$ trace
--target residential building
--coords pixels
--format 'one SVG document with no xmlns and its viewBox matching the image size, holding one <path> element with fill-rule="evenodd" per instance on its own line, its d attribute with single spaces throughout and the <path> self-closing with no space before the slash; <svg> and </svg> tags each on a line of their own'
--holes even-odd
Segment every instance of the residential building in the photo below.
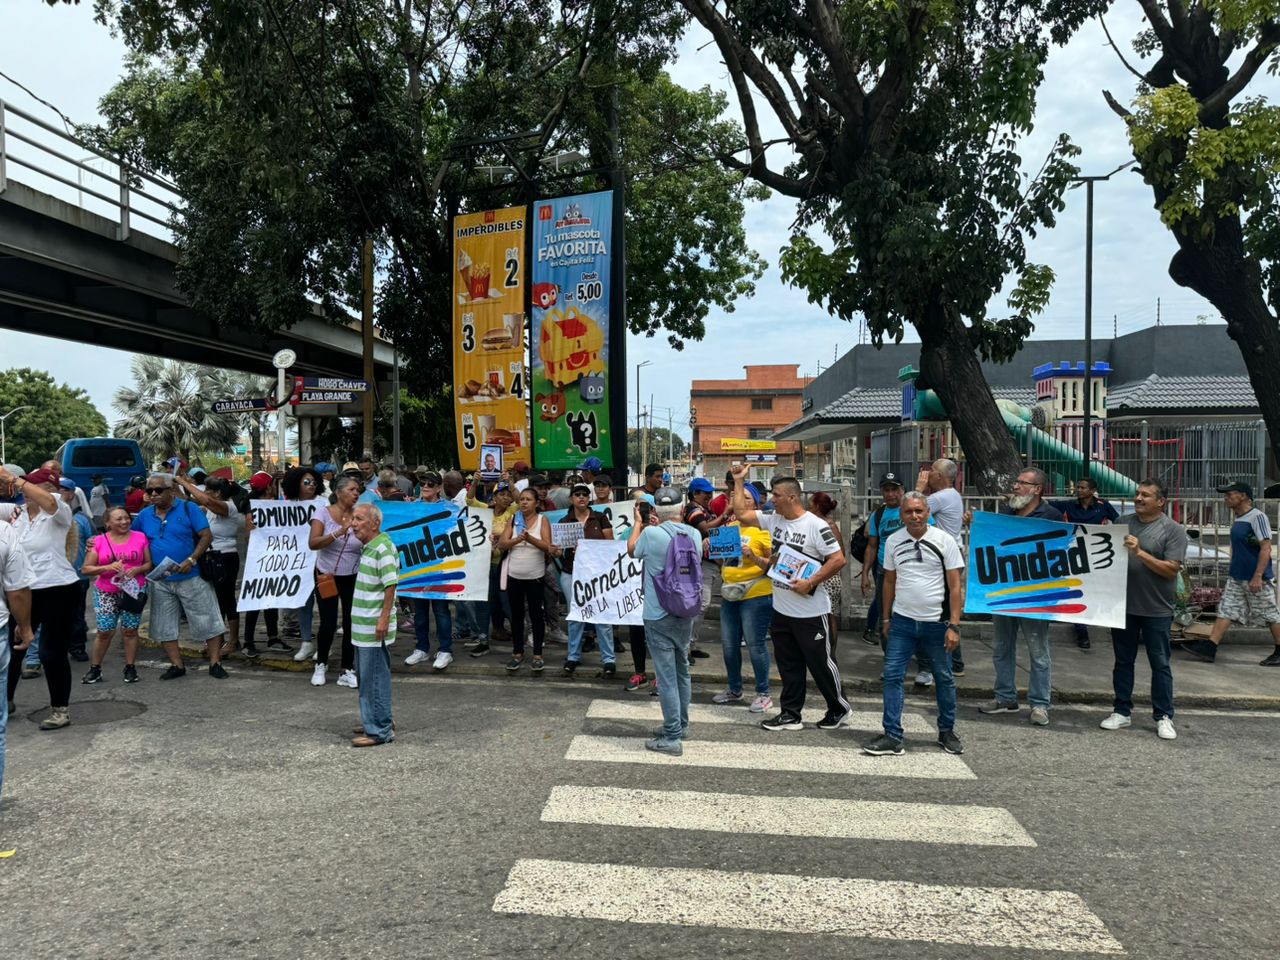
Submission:
<svg viewBox="0 0 1280 960">
<path fill-rule="evenodd" d="M 814 378 L 799 375 L 799 364 L 774 364 L 770 365 L 745 365 L 745 378 L 732 380 L 694 380 L 691 387 L 690 414 L 693 454 L 701 462 L 700 473 L 720 485 L 731 462 L 747 460 L 761 464 L 763 476 L 798 473 L 802 468 L 801 443 L 796 441 L 773 441 L 775 433 L 801 416 L 801 405 L 804 389 Z"/>
</svg>

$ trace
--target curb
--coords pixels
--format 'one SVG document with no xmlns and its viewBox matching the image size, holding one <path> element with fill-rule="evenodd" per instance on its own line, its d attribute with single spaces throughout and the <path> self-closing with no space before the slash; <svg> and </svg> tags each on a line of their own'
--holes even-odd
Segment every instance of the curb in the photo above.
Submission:
<svg viewBox="0 0 1280 960">
<path fill-rule="evenodd" d="M 594 668 L 585 669 L 575 677 L 564 676 L 558 668 L 536 675 L 524 671 L 511 675 L 495 660 L 486 664 L 487 658 L 472 658 L 464 655 L 439 674 L 429 667 L 421 668 L 407 667 L 393 660 L 392 671 L 393 676 L 416 676 L 505 677 L 515 681 L 570 683 L 599 680 Z M 1280 711 L 1280 696 L 1247 695 L 1186 694 L 1177 696 L 1177 705 L 1182 707 L 1222 709 Z M 295 662 L 291 655 L 265 654 L 251 659 L 237 653 L 223 659 L 228 663 L 282 672 L 304 673 L 312 671 L 312 661 Z M 1054 686 L 1052 694 L 1054 703 L 1108 706 L 1113 705 L 1114 693 L 1110 690 L 1065 690 Z M 844 676 L 842 683 L 844 690 L 859 694 L 880 696 L 884 690 L 881 681 Z M 991 698 L 991 687 L 968 685 L 957 682 L 956 693 L 958 700 L 982 700 Z M 724 673 L 691 668 L 691 681 L 696 684 L 723 685 L 728 681 Z M 201 660 L 205 653 L 203 646 L 179 642 L 184 657 Z M 160 650 L 160 645 L 139 634 L 139 646 Z M 1134 694 L 1134 705 L 1150 705 L 1150 697 Z M 1021 686 L 1019 696 L 1025 699 L 1028 690 Z M 932 690 L 926 689 L 923 695 L 932 701 Z M 616 678 L 626 679 L 626 672 L 620 669 Z M 907 693 L 921 694 L 908 684 Z M 816 692 L 816 687 L 810 682 L 809 689 Z"/>
</svg>

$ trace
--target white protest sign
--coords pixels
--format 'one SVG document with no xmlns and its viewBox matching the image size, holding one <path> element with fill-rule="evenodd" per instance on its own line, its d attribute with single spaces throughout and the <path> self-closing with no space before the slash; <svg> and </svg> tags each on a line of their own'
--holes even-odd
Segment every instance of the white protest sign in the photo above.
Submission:
<svg viewBox="0 0 1280 960">
<path fill-rule="evenodd" d="M 628 556 L 626 542 L 615 540 L 580 540 L 575 554 L 569 602 L 568 620 L 592 623 L 643 625 L 643 561 Z"/>
<path fill-rule="evenodd" d="M 251 510 L 254 528 L 249 538 L 243 578 L 237 598 L 237 613 L 257 610 L 299 608 L 309 598 L 314 588 L 314 567 L 316 553 L 309 547 L 310 521 L 313 512 L 311 504 L 276 501 L 258 501 Z"/>
</svg>

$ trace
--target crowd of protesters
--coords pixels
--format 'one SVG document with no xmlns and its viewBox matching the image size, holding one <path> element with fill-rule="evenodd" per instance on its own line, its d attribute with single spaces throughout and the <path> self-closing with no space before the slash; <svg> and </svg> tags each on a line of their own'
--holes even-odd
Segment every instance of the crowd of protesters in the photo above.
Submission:
<svg viewBox="0 0 1280 960">
<path fill-rule="evenodd" d="M 969 519 L 956 486 L 957 464 L 941 459 L 922 471 L 910 491 L 892 471 L 879 478 L 883 502 L 869 515 L 864 538 L 844 544 L 835 500 L 826 492 L 806 496 L 792 477 L 750 483 L 745 466 L 729 471 L 721 494 L 703 477 L 673 488 L 661 465 L 649 464 L 635 490 L 616 492 L 595 457 L 568 473 L 537 474 L 523 461 L 488 484 L 454 471 L 377 467 L 372 460 L 254 473 L 245 487 L 174 458 L 153 474 L 134 478 L 118 506 L 98 480 L 87 497 L 50 462 L 27 474 L 11 465 L 0 468 L 0 562 L 8 713 L 20 680 L 45 677 L 51 709 L 39 728 L 52 731 L 70 725 L 71 659 L 90 663 L 83 684 L 106 682 L 102 664 L 117 631 L 122 635 L 125 683 L 138 682 L 137 657 L 144 606 L 149 610 L 148 635 L 170 661 L 160 680 L 186 676 L 179 631 L 205 647 L 210 678 L 226 679 L 225 656 L 261 657 L 256 626 L 263 621 L 266 648 L 312 664 L 311 685 L 327 685 L 334 641 L 341 635 L 335 683 L 360 691 L 363 725 L 354 742 L 363 747 L 391 740 L 389 652 L 398 619 L 411 619 L 416 643 L 403 662 L 445 672 L 454 661 L 456 638 L 478 659 L 509 642 L 508 673 L 545 671 L 549 644 L 566 644 L 562 673 L 575 675 L 589 652 L 599 651 L 600 677 L 615 677 L 619 657 L 630 652 L 629 692 L 647 689 L 660 701 L 665 721 L 648 746 L 675 755 L 687 733 L 690 659 L 709 655 L 696 647 L 697 628 L 713 595 L 719 597 L 721 642 L 727 685 L 712 701 L 764 714 L 775 708 L 769 668 L 775 658 L 782 681 L 777 713 L 759 724 L 772 732 L 802 729 L 808 677 L 826 702 L 818 728 L 838 728 L 849 714 L 835 657 L 843 568 L 850 553 L 861 565 L 861 589 L 872 600 L 863 639 L 884 649 L 885 732 L 864 749 L 875 755 L 902 753 L 901 708 L 907 663 L 916 658 L 915 685 L 937 688 L 939 745 L 953 754 L 964 750 L 955 730 L 955 678 L 964 674 L 959 621 L 964 589 L 963 527 Z M 1130 725 L 1134 662 L 1142 646 L 1152 668 L 1153 715 L 1160 738 L 1175 738 L 1171 657 L 1174 584 L 1186 555 L 1186 531 L 1165 514 L 1165 491 L 1156 480 L 1139 483 L 1132 513 L 1120 516 L 1087 478 L 1077 483 L 1071 500 L 1046 500 L 1047 477 L 1033 467 L 1020 473 L 1001 511 L 1023 517 L 1128 526 L 1127 624 L 1113 631 L 1115 703 L 1104 729 Z M 485 600 L 394 599 L 395 549 L 381 529 L 381 503 L 408 500 L 493 508 L 492 566 Z M 616 500 L 630 522 L 628 552 L 645 560 L 644 626 L 585 624 L 565 620 L 576 549 L 558 547 L 546 511 L 567 511 L 560 523 L 580 524 L 582 539 L 613 539 L 615 527 L 595 509 Z M 316 584 L 300 608 L 239 614 L 235 608 L 240 559 L 256 498 L 310 504 L 309 548 L 316 552 Z M 1277 643 L 1264 665 L 1280 665 L 1280 614 L 1272 587 L 1271 532 L 1246 483 L 1221 488 L 1233 514 L 1230 578 L 1211 637 L 1186 644 L 1187 655 L 1211 663 L 1230 623 L 1266 624 Z M 1015 673 L 1018 636 L 1026 642 L 1030 660 L 1029 721 L 1041 727 L 1050 723 L 1052 657 L 1046 620 L 994 616 L 994 697 L 979 710 L 992 715 L 1020 713 Z M 785 584 L 768 575 L 783 546 L 814 561 L 811 575 Z M 709 535 L 724 525 L 740 530 L 741 558 L 711 561 Z M 91 648 L 84 618 L 91 591 L 95 628 Z M 281 627 L 293 625 L 301 644 L 295 653 Z M 753 676 L 750 696 L 743 681 L 743 649 Z M 1077 628 L 1076 643 L 1089 647 L 1088 629 Z"/>
</svg>

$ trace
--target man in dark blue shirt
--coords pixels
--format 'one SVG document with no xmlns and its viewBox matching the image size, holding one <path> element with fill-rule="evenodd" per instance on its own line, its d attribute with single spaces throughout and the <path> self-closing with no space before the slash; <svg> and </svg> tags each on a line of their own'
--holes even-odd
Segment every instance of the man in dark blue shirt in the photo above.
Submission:
<svg viewBox="0 0 1280 960">
<path fill-rule="evenodd" d="M 1061 519 L 1067 522 L 1098 525 L 1114 522 L 1119 517 L 1117 512 L 1107 501 L 1097 498 L 1097 485 L 1091 478 L 1083 477 L 1076 481 L 1074 486 L 1075 500 L 1050 500 L 1050 507 L 1061 512 Z M 1074 628 L 1076 642 L 1080 649 L 1089 649 L 1091 645 L 1086 624 L 1076 624 Z"/>
</svg>

